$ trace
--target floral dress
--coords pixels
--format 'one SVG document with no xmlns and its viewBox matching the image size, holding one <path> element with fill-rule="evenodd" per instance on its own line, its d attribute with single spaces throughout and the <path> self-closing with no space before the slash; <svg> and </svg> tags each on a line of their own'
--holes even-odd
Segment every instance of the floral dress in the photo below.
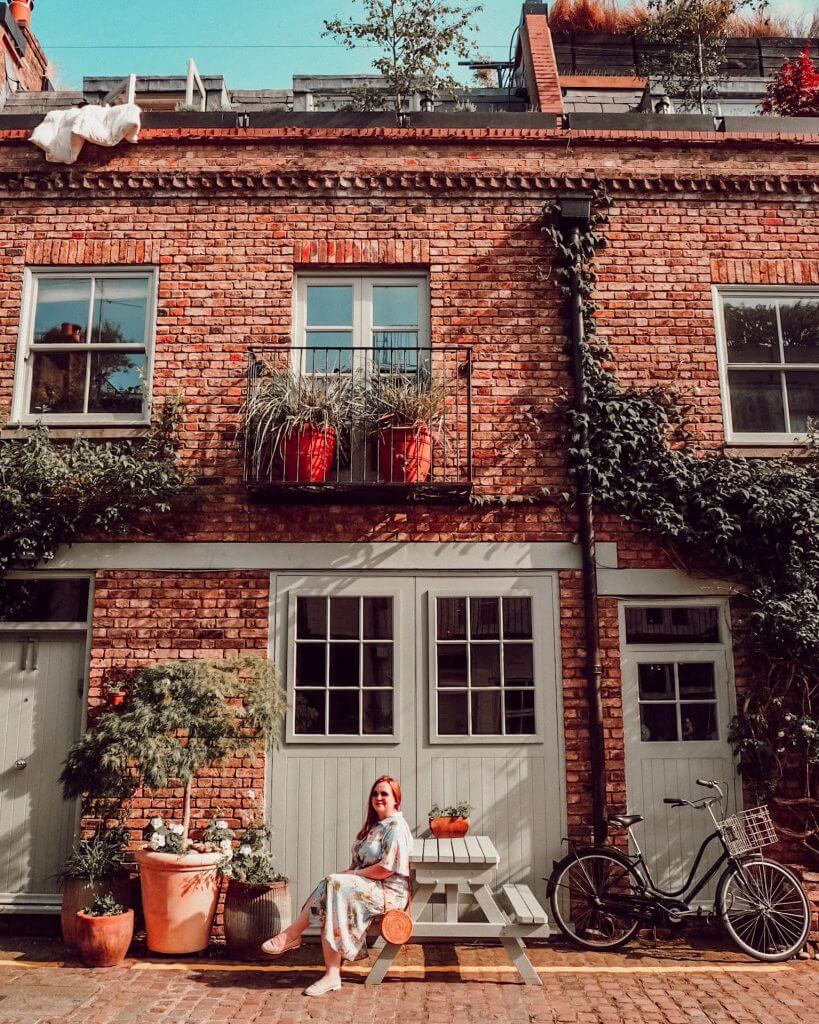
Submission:
<svg viewBox="0 0 819 1024">
<path fill-rule="evenodd" d="M 364 947 L 366 931 L 371 921 L 391 909 L 405 909 L 408 902 L 412 835 L 403 815 L 397 813 L 376 823 L 363 839 L 356 841 L 353 847 L 351 868 L 356 869 L 378 865 L 394 873 L 381 881 L 371 878 L 344 873 L 330 874 L 319 883 L 305 904 L 309 910 L 310 924 L 321 928 L 322 935 L 330 946 L 348 960 L 355 960 Z"/>
</svg>

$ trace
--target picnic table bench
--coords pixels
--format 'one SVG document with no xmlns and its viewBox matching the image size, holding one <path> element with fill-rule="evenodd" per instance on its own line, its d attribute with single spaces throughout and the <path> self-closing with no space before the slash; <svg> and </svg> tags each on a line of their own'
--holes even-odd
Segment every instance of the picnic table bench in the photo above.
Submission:
<svg viewBox="0 0 819 1024">
<path fill-rule="evenodd" d="M 526 955 L 523 939 L 549 937 L 548 917 L 528 886 L 513 884 L 504 885 L 496 895 L 491 888 L 493 873 L 501 860 L 492 840 L 485 836 L 472 835 L 459 839 L 418 838 L 414 842 L 411 857 L 414 878 L 411 913 L 414 923 L 413 938 L 468 939 L 499 939 L 526 984 L 540 985 L 541 981 Z M 375 947 L 381 951 L 366 979 L 366 984 L 379 984 L 387 973 L 400 947 L 379 939 Z M 445 896 L 444 920 L 418 920 L 435 893 L 442 890 Z M 462 897 L 477 904 L 485 920 L 463 920 L 460 913 Z"/>
</svg>

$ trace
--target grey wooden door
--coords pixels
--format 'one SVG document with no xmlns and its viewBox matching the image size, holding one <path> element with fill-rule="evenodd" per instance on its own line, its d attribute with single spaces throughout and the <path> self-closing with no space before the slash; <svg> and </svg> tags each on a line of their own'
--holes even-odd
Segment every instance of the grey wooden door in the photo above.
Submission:
<svg viewBox="0 0 819 1024">
<path fill-rule="evenodd" d="M 79 734 L 85 662 L 85 634 L 39 631 L 0 633 L 0 903 L 36 906 L 54 903 L 57 890 L 56 874 L 74 839 L 77 805 L 63 800 L 57 778 L 69 747 Z"/>
</svg>

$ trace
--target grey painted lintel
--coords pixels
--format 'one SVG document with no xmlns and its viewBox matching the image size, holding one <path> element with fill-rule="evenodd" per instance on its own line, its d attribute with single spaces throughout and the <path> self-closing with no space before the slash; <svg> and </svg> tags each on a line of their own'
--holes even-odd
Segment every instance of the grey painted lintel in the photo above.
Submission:
<svg viewBox="0 0 819 1024">
<path fill-rule="evenodd" d="M 605 568 L 601 566 L 597 574 L 599 595 L 607 597 L 638 597 L 642 598 L 659 597 L 666 599 L 676 597 L 690 598 L 695 597 L 722 596 L 740 593 L 742 589 L 730 581 L 692 577 L 674 569 L 619 569 Z"/>
</svg>

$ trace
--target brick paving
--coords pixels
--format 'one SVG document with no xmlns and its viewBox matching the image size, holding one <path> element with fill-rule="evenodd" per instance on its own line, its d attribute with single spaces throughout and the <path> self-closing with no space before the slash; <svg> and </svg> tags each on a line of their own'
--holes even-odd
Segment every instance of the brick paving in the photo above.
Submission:
<svg viewBox="0 0 819 1024">
<path fill-rule="evenodd" d="M 760 965 L 729 951 L 684 944 L 637 945 L 617 955 L 589 955 L 546 944 L 529 951 L 543 981 L 542 989 L 522 985 L 501 950 L 491 947 L 411 946 L 400 952 L 395 971 L 379 989 L 363 986 L 364 965 L 351 967 L 342 990 L 319 1000 L 306 1000 L 300 992 L 320 971 L 318 948 L 310 945 L 276 963 L 241 967 L 215 956 L 179 960 L 142 957 L 129 960 L 120 968 L 88 971 L 74 961 L 63 961 L 59 942 L 5 938 L 0 943 L 0 1024 L 137 1024 L 241 1022 L 245 1024 L 298 1024 L 304 1020 L 339 1024 L 454 1024 L 458 1022 L 525 1024 L 798 1024 L 812 1022 L 819 999 L 819 962 L 795 961 L 782 965 Z"/>
</svg>

